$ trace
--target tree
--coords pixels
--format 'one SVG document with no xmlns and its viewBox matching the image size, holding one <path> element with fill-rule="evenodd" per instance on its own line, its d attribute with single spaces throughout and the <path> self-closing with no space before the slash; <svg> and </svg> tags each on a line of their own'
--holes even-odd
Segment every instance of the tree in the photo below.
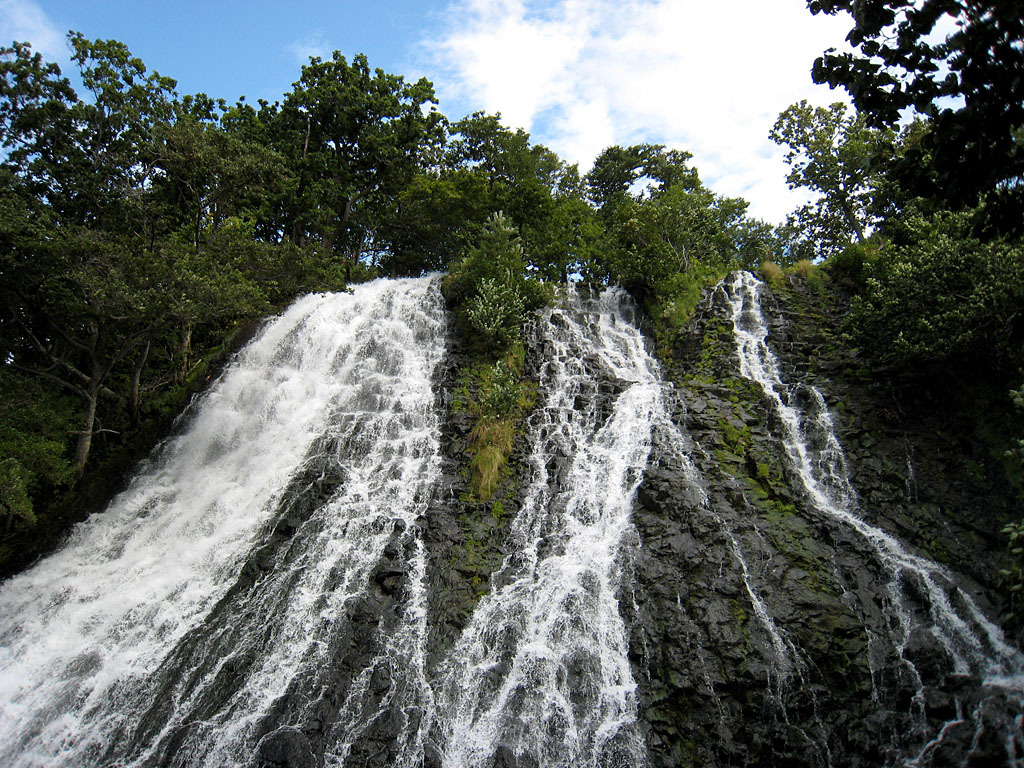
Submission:
<svg viewBox="0 0 1024 768">
<path fill-rule="evenodd" d="M 386 247 L 380 268 L 393 275 L 417 275 L 427 271 L 447 269 L 470 244 L 491 211 L 491 197 L 488 190 L 488 181 L 482 172 L 462 167 L 437 172 L 429 171 L 417 175 L 398 197 L 381 231 L 381 239 Z"/>
<path fill-rule="evenodd" d="M 699 175 L 688 163 L 693 155 L 684 151 L 667 149 L 662 145 L 640 144 L 624 148 L 620 146 L 608 147 L 599 154 L 585 180 L 590 198 L 602 211 L 609 212 L 626 199 L 633 198 L 675 185 L 691 190 L 700 187 Z M 648 184 L 637 191 L 636 186 L 646 178 Z"/>
<path fill-rule="evenodd" d="M 692 190 L 688 181 L 682 184 L 674 184 L 654 193 L 648 198 L 629 199 L 614 209 L 606 225 L 609 242 L 609 271 L 613 280 L 650 308 L 658 300 L 675 292 L 679 279 L 691 272 L 720 273 L 736 260 L 744 234 L 738 228 L 743 221 L 747 203 L 741 199 L 721 197 L 702 185 Z"/>
<path fill-rule="evenodd" d="M 32 183 L 34 192 L 47 191 L 46 173 L 36 165 L 47 157 L 49 146 L 63 144 L 72 130 L 69 111 L 78 98 L 75 92 L 56 64 L 44 62 L 41 54 L 32 52 L 29 44 L 15 42 L 11 48 L 0 48 L 0 146 L 4 151 L 4 166 L 18 173 L 21 180 Z"/>
<path fill-rule="evenodd" d="M 532 220 L 524 228 L 524 239 L 527 244 L 529 261 L 536 273 L 546 281 L 565 282 L 576 277 L 592 284 L 607 283 L 607 272 L 602 264 L 603 230 L 596 211 L 582 197 L 581 190 L 569 188 L 557 193 L 546 208 L 545 215 Z"/>
<path fill-rule="evenodd" d="M 522 234 L 530 264 L 534 270 L 550 274 L 549 264 L 552 259 L 565 268 L 573 234 L 555 222 L 568 212 L 560 200 L 571 197 L 580 197 L 578 172 L 575 166 L 568 166 L 546 146 L 530 144 L 530 135 L 521 129 L 512 130 L 500 124 L 500 116 L 477 112 L 451 125 L 452 139 L 445 154 L 445 163 L 448 167 L 460 168 L 485 180 L 486 212 L 502 211 Z"/>
<path fill-rule="evenodd" d="M 549 187 L 553 185 L 551 174 L 556 172 L 560 163 L 556 157 L 543 168 L 539 168 L 538 159 L 551 160 L 552 153 L 538 145 L 531 145 L 529 134 L 521 129 L 512 130 L 501 124 L 501 114 L 491 115 L 478 111 L 454 123 L 451 127 L 452 137 L 445 151 L 445 162 L 450 167 L 479 168 L 492 186 L 498 184 L 511 185 L 532 178 L 542 183 L 546 181 Z"/>
<path fill-rule="evenodd" d="M 850 13 L 855 24 L 846 38 L 860 53 L 836 53 L 832 48 L 813 63 L 814 81 L 847 88 L 858 111 L 875 127 L 893 126 L 904 109 L 913 109 L 929 118 L 930 129 L 918 151 L 909 152 L 893 170 L 919 196 L 942 198 L 955 207 L 971 207 L 986 193 L 1007 209 L 1003 226 L 1018 232 L 1024 225 L 1024 148 L 1020 137 L 1024 119 L 1024 2 L 1018 0 L 808 0 L 811 13 Z M 940 30 L 955 26 L 955 30 L 943 38 Z"/>
<path fill-rule="evenodd" d="M 817 194 L 818 199 L 800 208 L 794 215 L 796 226 L 806 238 L 818 246 L 820 255 L 832 255 L 853 241 L 863 242 L 870 222 L 869 207 L 877 176 L 874 161 L 892 140 L 893 134 L 889 129 L 872 130 L 861 115 L 848 115 L 845 104 L 835 103 L 827 107 L 812 107 L 804 100 L 780 113 L 769 135 L 774 142 L 788 147 L 784 159 L 791 168 L 786 183 L 791 189 L 806 188 Z"/>
<path fill-rule="evenodd" d="M 329 61 L 313 57 L 287 95 L 277 116 L 279 149 L 298 172 L 292 237 L 297 243 L 312 235 L 318 239 L 326 259 L 340 248 L 351 268 L 373 239 L 386 211 L 433 154 L 443 138 L 442 117 L 433 106 L 436 102 L 431 82 L 423 79 L 408 85 L 401 76 L 388 74 L 379 68 L 371 72 L 365 55 L 359 54 L 350 63 L 337 51 Z"/>
<path fill-rule="evenodd" d="M 157 191 L 176 212 L 175 222 L 183 224 L 197 253 L 206 237 L 228 219 L 247 213 L 249 207 L 259 208 L 265 195 L 287 183 L 289 174 L 283 158 L 268 147 L 224 130 L 219 126 L 212 102 L 202 94 L 174 102 L 174 120 L 155 126 L 152 136 L 152 162 L 159 172 L 155 182 Z"/>
<path fill-rule="evenodd" d="M 0 367 L 0 390 L 6 394 L 0 403 L 0 516 L 6 533 L 15 522 L 34 523 L 36 518 L 32 497 L 43 486 L 53 487 L 64 483 L 71 478 L 71 466 L 66 455 L 66 429 L 73 420 L 72 403 L 58 390 L 46 387 L 38 378 L 22 376 L 6 367 Z"/>
<path fill-rule="evenodd" d="M 79 33 L 70 33 L 69 37 L 82 81 L 92 98 L 88 101 L 77 100 L 69 110 L 74 130 L 64 139 L 63 153 L 47 158 L 47 170 L 57 184 L 51 202 L 62 217 L 77 224 L 123 232 L 138 231 L 149 212 L 139 206 L 146 198 L 136 193 L 146 188 L 154 172 L 150 140 L 156 127 L 172 119 L 175 81 L 152 72 L 121 43 L 113 40 L 88 40 Z"/>
<path fill-rule="evenodd" d="M 0 197 L 0 294 L 4 298 L 2 354 L 8 370 L 33 376 L 77 397 L 81 405 L 75 440 L 74 474 L 82 475 L 96 435 L 112 431 L 102 423 L 101 399 L 118 404 L 116 411 L 137 414 L 141 379 L 153 343 L 167 344 L 174 328 L 186 363 L 193 325 L 266 308 L 264 295 L 225 254 L 199 248 L 199 229 L 212 230 L 222 212 L 212 216 L 214 206 L 225 202 L 227 185 L 242 186 L 240 175 L 224 171 L 250 161 L 233 158 L 212 129 L 191 117 L 212 111 L 192 98 L 177 103 L 171 80 L 152 74 L 117 41 L 89 41 L 74 33 L 70 36 L 84 84 L 94 97 L 87 104 L 66 90 L 58 68 L 43 66 L 24 46 L 6 50 L 0 114 L 4 115 L 4 143 L 12 148 L 0 169 L 5 184 Z M 191 189 L 185 200 L 187 238 L 180 238 L 181 218 L 167 202 L 167 190 Z"/>
<path fill-rule="evenodd" d="M 476 344 L 491 354 L 503 351 L 515 341 L 520 340 L 526 313 L 547 303 L 548 295 L 543 286 L 528 274 L 521 240 L 517 229 L 503 213 L 497 213 L 488 220 L 477 241 L 468 248 L 465 257 L 454 266 L 442 284 L 443 293 L 449 304 L 454 307 L 461 322 L 474 333 Z"/>
</svg>

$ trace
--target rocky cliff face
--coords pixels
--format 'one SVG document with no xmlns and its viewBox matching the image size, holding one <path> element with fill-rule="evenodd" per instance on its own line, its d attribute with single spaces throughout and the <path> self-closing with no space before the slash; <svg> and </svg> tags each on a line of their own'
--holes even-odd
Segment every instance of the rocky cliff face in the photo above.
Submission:
<svg viewBox="0 0 1024 768">
<path fill-rule="evenodd" d="M 831 519 L 814 505 L 783 444 L 783 424 L 761 387 L 741 374 L 728 294 L 721 288 L 709 292 L 691 327 L 678 336 L 665 370 L 673 425 L 654 429 L 652 452 L 633 507 L 634 536 L 625 541 L 620 609 L 627 624 L 641 730 L 651 766 L 896 766 L 915 759 L 918 766 L 1006 764 L 1008 724 L 1022 711 L 1019 696 L 984 686 L 977 669 L 959 669 L 935 633 L 910 627 L 931 609 L 927 583 L 894 571 L 858 532 Z M 1009 491 L 978 469 L 981 457 L 955 413 L 913 408 L 836 337 L 843 306 L 839 294 L 820 295 L 795 278 L 763 296 L 769 342 L 796 404 L 808 404 L 810 385 L 819 389 L 829 408 L 865 522 L 904 541 L 908 550 L 956 573 L 942 587 L 955 603 L 960 589 L 989 617 L 1000 614 L 993 564 L 1004 554 L 996 531 L 1013 512 Z M 453 332 L 435 386 L 443 418 L 441 475 L 425 514 L 418 520 L 427 554 L 428 678 L 437 672 L 508 553 L 510 528 L 528 483 L 526 434 L 522 434 L 494 500 L 481 502 L 469 496 L 466 444 L 472 417 L 453 403 L 461 372 L 469 363 L 460 338 Z M 361 626 L 338 651 L 334 687 L 344 692 L 362 663 L 378 652 L 379 637 L 413 585 L 399 530 L 394 545 L 370 577 L 374 587 L 352 611 L 353 626 Z M 321 731 L 315 722 L 268 730 L 257 759 L 264 768 L 315 765 Z M 381 717 L 353 743 L 350 755 L 368 766 L 400 764 L 394 737 L 399 712 Z M 609 378 L 583 406 L 607 415 L 623 387 Z M 503 746 L 490 758 L 493 766 L 532 766 L 536 759 Z M 528 348 L 527 373 L 535 379 L 548 351 L 539 342 Z M 425 766 L 440 766 L 443 758 L 429 738 L 422 752 Z M 383 696 L 394 681 L 375 681 Z"/>
<path fill-rule="evenodd" d="M 783 426 L 763 390 L 740 373 L 726 293 L 721 289 L 709 293 L 690 330 L 678 337 L 668 373 L 679 395 L 673 418 L 692 442 L 693 474 L 660 448 L 640 488 L 635 520 L 642 539 L 636 558 L 634 591 L 623 604 L 633 623 L 632 645 L 652 765 L 840 765 L 857 766 L 898 765 L 915 758 L 928 765 L 999 765 L 1007 762 L 1005 724 L 1021 711 L 1016 695 L 991 694 L 976 674 L 956 669 L 934 633 L 915 629 L 904 632 L 894 611 L 893 589 L 899 589 L 910 614 L 927 614 L 932 598 L 906 573 L 895 576 L 861 534 L 828 518 L 811 501 L 781 443 Z M 770 345 L 779 360 L 783 381 L 818 387 L 829 406 L 865 522 L 900 538 L 910 551 L 950 567 L 957 575 L 942 588 L 955 600 L 958 586 L 990 617 L 999 613 L 993 594 L 994 561 L 1003 555 L 995 532 L 1012 511 L 1009 490 L 978 474 L 975 455 L 962 456 L 955 414 L 938 412 L 928 417 L 901 404 L 884 382 L 873 380 L 863 362 L 835 339 L 842 300 L 819 295 L 799 281 L 785 284 L 765 300 Z M 793 399 L 809 396 L 794 385 Z"/>
<path fill-rule="evenodd" d="M 880 379 L 838 333 L 842 295 L 820 295 L 797 280 L 754 294 L 749 281 L 733 280 L 708 295 L 659 371 L 635 327 L 632 305 L 616 296 L 567 298 L 532 330 L 525 364 L 541 403 L 518 433 L 513 454 L 492 501 L 478 501 L 469 494 L 467 442 L 473 419 L 456 401 L 470 359 L 435 294 L 418 295 L 431 284 L 409 281 L 403 299 L 384 283 L 368 307 L 418 307 L 420 337 L 378 338 L 381 323 L 359 310 L 370 339 L 352 354 L 351 385 L 271 503 L 233 569 L 213 581 L 222 589 L 200 622 L 166 648 L 147 611 L 130 612 L 95 642 L 104 652 L 83 653 L 83 640 L 71 642 L 70 660 L 40 664 L 40 719 L 77 705 L 64 686 L 74 675 L 88 676 L 128 633 L 152 642 L 160 662 L 95 703 L 103 721 L 72 732 L 85 758 L 65 757 L 66 740 L 50 742 L 68 765 L 250 765 L 254 768 L 312 768 L 329 764 L 377 766 L 563 766 L 637 766 L 995 766 L 1024 753 L 1023 657 L 988 619 L 1002 611 L 995 577 L 1004 551 L 996 531 L 1018 512 L 972 432 L 971 414 L 954 400 L 921 402 Z M 156 504 L 123 517 L 127 531 L 91 542 L 87 554 L 106 568 L 106 594 L 128 581 L 120 557 L 134 531 L 162 533 L 171 523 L 151 524 Z M 774 384 L 753 374 L 737 353 L 737 335 L 765 332 Z M 173 557 L 189 552 L 218 528 L 208 512 L 199 537 L 186 531 Z M 19 610 L 58 612 L 69 599 L 63 574 L 55 596 Z M 394 351 L 430 350 L 429 365 L 397 366 Z M 264 399 L 247 397 L 262 373 L 236 388 L 262 414 Z M 802 413 L 806 428 L 798 451 L 789 418 Z M 204 462 L 226 452 L 213 429 Z M 35 766 L 20 741 L 5 754 Z M 92 627 L 95 599 L 80 600 Z M 413 389 L 405 392 L 409 370 L 421 370 Z M 154 602 L 162 608 L 180 597 L 180 590 Z M 267 444 L 269 456 L 289 442 L 280 438 Z M 45 692 L 61 668 L 56 696 Z M 319 347 L 302 359 L 323 362 Z M 329 325 L 324 339 L 346 336 Z M 393 389 L 406 397 L 378 402 Z M 323 379 L 337 384 L 337 365 Z"/>
</svg>

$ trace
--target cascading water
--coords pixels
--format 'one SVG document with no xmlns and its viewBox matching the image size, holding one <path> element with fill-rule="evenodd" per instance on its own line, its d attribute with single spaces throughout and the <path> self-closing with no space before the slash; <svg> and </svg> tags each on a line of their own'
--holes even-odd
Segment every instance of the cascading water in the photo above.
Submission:
<svg viewBox="0 0 1024 768">
<path fill-rule="evenodd" d="M 1010 765 L 1024 765 L 1024 661 L 951 573 L 865 520 L 823 397 L 814 387 L 786 385 L 768 343 L 759 282 L 740 272 L 724 283 L 742 375 L 760 386 L 779 426 L 782 448 L 802 491 L 785 490 L 786 511 L 761 518 L 745 496 L 756 484 L 725 480 L 724 462 L 782 485 L 764 419 L 718 378 L 688 385 L 685 407 L 663 382 L 621 291 L 583 299 L 571 290 L 535 321 L 539 401 L 528 422 L 526 473 L 503 544 L 504 560 L 471 614 L 427 600 L 433 574 L 453 565 L 435 549 L 458 508 L 440 447 L 447 327 L 437 278 L 369 282 L 350 294 L 306 296 L 266 327 L 192 410 L 185 428 L 163 447 L 105 513 L 78 527 L 66 547 L 0 587 L 0 764 L 23 768 L 58 766 L 132 767 L 493 766 L 641 766 L 650 763 L 865 765 L 849 746 L 890 765 L 971 764 L 972 754 L 991 755 L 991 733 L 998 730 Z M 836 696 L 827 657 L 831 649 L 868 648 L 871 662 L 836 667 L 860 680 L 852 696 Z M 726 418 L 751 451 L 732 457 L 720 435 Z M 846 640 L 824 648 L 815 626 L 842 629 Z M 715 354 L 727 376 L 736 368 L 731 343 Z M 428 654 L 427 638 L 442 625 L 445 640 Z M 836 700 L 852 705 L 849 713 L 827 711 Z M 804 548 L 789 563 L 787 544 Z"/>
<path fill-rule="evenodd" d="M 736 272 L 723 285 L 729 301 L 741 375 L 759 384 L 781 423 L 783 446 L 813 507 L 832 522 L 859 535 L 887 574 L 889 624 L 886 628 L 892 659 L 876 646 L 872 654 L 872 673 L 880 678 L 879 669 L 886 665 L 901 667 L 905 684 L 913 687 L 912 705 L 923 722 L 925 693 L 922 677 L 906 651 L 912 632 L 928 632 L 945 652 L 953 675 L 976 680 L 988 697 L 1004 697 L 1012 702 L 1007 711 L 1019 711 L 1024 690 L 1024 656 L 1006 642 L 1000 629 L 987 618 L 946 568 L 910 551 L 892 535 L 864 520 L 846 470 L 845 459 L 822 395 L 815 387 L 786 385 L 781 378 L 778 361 L 767 343 L 768 330 L 761 307 L 762 284 L 747 272 Z M 984 723 L 981 703 L 971 712 L 962 711 L 931 739 L 923 728 L 910 736 L 908 747 L 925 745 L 909 764 L 927 765 L 949 727 L 966 724 L 975 729 L 975 738 L 992 723 Z M 1019 765 L 1022 750 L 1021 717 L 1003 717 L 998 726 L 1006 730 L 1005 743 L 1009 764 Z M 879 629 L 868 629 L 869 638 Z"/>
<path fill-rule="evenodd" d="M 537 330 L 544 359 L 539 385 L 542 401 L 531 416 L 529 483 L 510 535 L 509 553 L 442 668 L 437 689 L 437 710 L 444 765 L 453 768 L 488 765 L 496 753 L 541 766 L 643 766 L 645 749 L 636 728 L 635 686 L 629 662 L 627 636 L 619 608 L 624 546 L 634 534 L 630 520 L 633 498 L 647 462 L 655 416 L 664 412 L 658 368 L 636 327 L 623 315 L 623 295 L 610 290 L 597 299 L 583 300 L 571 294 L 538 320 Z"/>
<path fill-rule="evenodd" d="M 424 667 L 423 547 L 416 527 L 437 476 L 438 420 L 432 383 L 433 370 L 444 353 L 445 316 L 436 278 L 362 284 L 351 294 L 305 296 L 265 329 L 194 409 L 188 429 L 169 443 L 107 510 L 80 525 L 65 548 L 2 586 L 0 601 L 0 763 L 11 767 L 119 765 L 250 766 L 255 749 L 300 752 L 309 745 L 290 725 L 318 717 L 328 759 L 339 763 L 382 714 L 411 765 L 423 751 L 418 737 L 433 708 Z M 363 639 L 345 696 L 335 695 L 325 674 L 352 634 L 348 619 L 371 594 L 391 594 L 395 608 L 379 619 L 376 637 Z M 374 696 L 366 696 L 366 681 L 373 677 Z"/>
</svg>

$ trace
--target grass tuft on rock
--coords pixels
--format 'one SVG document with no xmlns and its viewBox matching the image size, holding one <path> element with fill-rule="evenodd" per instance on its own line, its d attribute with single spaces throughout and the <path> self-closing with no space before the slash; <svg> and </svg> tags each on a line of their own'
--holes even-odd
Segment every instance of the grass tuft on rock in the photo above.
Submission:
<svg viewBox="0 0 1024 768">
<path fill-rule="evenodd" d="M 502 471 L 513 448 L 515 432 L 514 424 L 511 418 L 488 419 L 484 418 L 479 420 L 469 435 L 469 445 L 472 455 L 470 466 L 473 493 L 481 500 L 487 500 L 491 498 L 501 478 Z"/>
</svg>

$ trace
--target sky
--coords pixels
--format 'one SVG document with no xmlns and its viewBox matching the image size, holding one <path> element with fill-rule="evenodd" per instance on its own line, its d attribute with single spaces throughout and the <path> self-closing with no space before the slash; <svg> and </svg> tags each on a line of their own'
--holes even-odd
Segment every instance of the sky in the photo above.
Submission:
<svg viewBox="0 0 1024 768">
<path fill-rule="evenodd" d="M 786 189 L 783 150 L 767 138 L 778 113 L 801 99 L 821 105 L 848 100 L 845 93 L 812 84 L 809 71 L 815 58 L 828 48 L 844 49 L 849 17 L 811 16 L 804 0 L 290 0 L 0 0 L 0 45 L 26 41 L 68 73 L 72 69 L 65 34 L 72 29 L 90 38 L 119 39 L 150 68 L 177 80 L 180 94 L 201 92 L 233 102 L 238 98 L 280 100 L 311 55 L 327 57 L 336 49 L 348 58 L 365 52 L 371 66 L 414 80 L 425 76 L 433 82 L 441 111 L 453 120 L 478 110 L 501 114 L 506 126 L 528 130 L 534 142 L 544 144 L 585 173 L 601 150 L 613 144 L 656 143 L 690 152 L 703 181 L 719 194 L 746 198 L 753 216 L 777 223 L 807 199 L 806 192 Z"/>
</svg>

